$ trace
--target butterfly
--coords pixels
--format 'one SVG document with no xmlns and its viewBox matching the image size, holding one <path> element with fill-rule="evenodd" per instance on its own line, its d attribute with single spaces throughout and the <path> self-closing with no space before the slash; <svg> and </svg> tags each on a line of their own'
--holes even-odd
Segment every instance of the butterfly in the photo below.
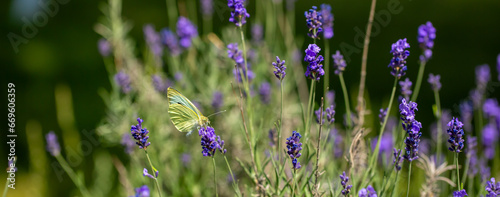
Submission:
<svg viewBox="0 0 500 197">
<path fill-rule="evenodd" d="M 178 91 L 170 87 L 169 87 L 167 91 L 167 95 L 169 103 L 169 111 L 170 118 L 176 129 L 182 132 L 188 132 L 188 136 L 195 129 L 206 126 L 210 123 L 209 119 L 202 114 L 192 102 Z"/>
</svg>

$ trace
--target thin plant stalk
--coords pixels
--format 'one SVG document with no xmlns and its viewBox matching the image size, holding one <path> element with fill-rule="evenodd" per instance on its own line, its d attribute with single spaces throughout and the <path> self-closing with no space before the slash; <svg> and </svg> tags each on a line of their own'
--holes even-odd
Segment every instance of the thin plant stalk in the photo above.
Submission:
<svg viewBox="0 0 500 197">
<path fill-rule="evenodd" d="M 396 174 L 394 185 L 392 190 L 391 197 L 395 195 L 394 194 L 396 189 L 398 179 L 399 171 L 397 171 Z"/>
<path fill-rule="evenodd" d="M 460 191 L 461 190 L 460 181 L 459 169 L 459 165 L 458 162 L 459 164 L 458 157 L 459 157 L 458 154 L 460 153 L 455 153 L 455 163 L 456 167 L 457 179 L 457 183 L 458 191 Z"/>
<path fill-rule="evenodd" d="M 241 196 L 241 193 L 239 189 L 238 185 L 236 181 L 236 178 L 233 173 L 226 156 L 224 154 L 224 158 L 226 162 L 227 166 L 233 181 L 232 182 L 233 188 L 234 188 L 237 195 L 237 196 Z"/>
<path fill-rule="evenodd" d="M 344 100 L 346 109 L 347 121 L 348 128 L 351 129 L 352 127 L 351 114 L 348 95 L 347 89 L 345 83 L 342 72 L 340 72 L 339 75 L 339 77 L 343 92 L 344 96 Z"/>
<path fill-rule="evenodd" d="M 212 23 L 213 17 L 211 16 L 209 17 L 205 16 L 203 17 L 204 22 L 203 26 L 204 34 L 207 35 L 212 32 L 213 26 L 213 21 Z"/>
<path fill-rule="evenodd" d="M 91 196 L 90 194 L 83 183 L 78 177 L 75 173 L 69 166 L 65 159 L 63 159 L 61 155 L 60 155 L 55 156 L 55 157 L 61 166 L 66 172 L 71 179 L 78 188 L 82 194 L 82 195 L 86 197 L 90 197 Z"/>
<path fill-rule="evenodd" d="M 441 109 L 439 92 L 436 90 L 434 90 L 435 102 L 436 102 L 437 110 L 436 114 L 437 124 L 437 150 L 436 161 L 439 162 L 440 162 L 440 156 L 442 145 L 441 139 L 442 137 L 442 123 L 441 119 L 442 113 Z M 424 65 L 425 67 L 425 64 Z"/>
<path fill-rule="evenodd" d="M 283 125 L 283 93 L 283 83 L 282 80 L 280 84 L 281 88 L 280 90 L 281 96 L 281 103 L 280 122 L 280 126 L 278 132 L 278 152 L 277 150 L 278 157 L 278 161 L 281 162 L 281 155 L 280 151 L 281 147 L 281 132 Z"/>
<path fill-rule="evenodd" d="M 415 87 L 413 93 L 412 97 L 411 98 L 412 101 L 416 102 L 418 96 L 422 81 L 425 67 L 426 63 L 426 61 L 421 61 L 420 64 L 418 75 Z"/>
<path fill-rule="evenodd" d="M 314 104 L 313 97 L 315 86 L 314 88 L 315 82 L 314 78 L 311 82 L 309 97 L 307 112 L 306 116 L 305 131 L 306 141 L 308 138 L 308 133 L 310 122 L 312 110 L 312 105 Z"/>
<path fill-rule="evenodd" d="M 244 34 L 242 25 L 239 29 L 240 29 L 240 34 L 242 42 L 242 44 L 243 52 L 242 50 L 244 61 L 244 68 L 240 68 L 242 69 L 241 74 L 244 75 L 245 76 L 240 78 L 244 79 L 243 81 L 245 88 L 246 93 L 247 91 L 247 95 L 250 95 L 249 83 L 248 76 L 247 56 L 246 51 L 246 46 Z M 247 110 L 249 118 L 250 134 L 252 138 L 251 138 L 253 141 L 253 126 L 252 122 L 253 118 L 251 111 L 253 110 Z M 252 98 L 251 96 L 248 96 L 247 102 L 247 106 L 251 106 Z M 247 69 L 247 70 L 244 74 L 243 69 Z"/>
<path fill-rule="evenodd" d="M 358 115 L 358 125 L 362 126 L 364 123 L 364 119 L 365 107 L 363 99 L 364 95 L 365 87 L 366 76 L 366 72 L 368 53 L 372 27 L 375 13 L 376 1 L 377 0 L 372 0 L 371 4 L 370 13 L 367 25 L 366 32 L 363 49 L 361 68 L 360 77 L 360 82 L 358 95 L 357 100 L 358 101 L 357 105 Z"/>
<path fill-rule="evenodd" d="M 369 163 L 369 168 L 365 172 L 362 179 L 360 180 L 366 180 L 367 177 L 370 170 L 373 170 L 375 162 L 378 158 L 380 146 L 380 142 L 387 123 L 392 104 L 394 99 L 397 85 L 398 78 L 396 76 L 394 82 L 394 83 L 387 111 L 388 114 L 385 117 L 381 128 L 379 134 L 376 146 L 372 155 L 370 158 Z"/>
<path fill-rule="evenodd" d="M 293 172 L 293 178 L 292 182 L 293 180 L 292 187 L 292 196 L 291 194 L 292 197 L 295 196 L 295 192 L 296 178 L 296 169 L 294 169 Z"/>
<path fill-rule="evenodd" d="M 9 181 L 10 180 L 6 180 L 6 181 L 3 193 L 2 197 L 6 197 L 8 190 L 9 186 L 8 188 L 9 183 L 8 185 Z"/>
<path fill-rule="evenodd" d="M 320 175 L 319 170 L 319 169 L 320 149 L 321 141 L 323 122 L 323 97 L 321 100 L 320 113 L 319 124 L 318 139 L 316 153 L 316 166 L 315 175 L 314 190 L 315 190 L 318 195 L 319 193 L 319 189 L 318 180 Z"/>
<path fill-rule="evenodd" d="M 166 0 L 166 4 L 168 15 L 169 21 L 169 25 L 172 29 L 176 23 L 175 24 L 177 13 L 176 1 L 174 0 Z"/>
<path fill-rule="evenodd" d="M 155 174 L 156 173 L 151 161 L 149 155 L 147 151 L 145 151 L 147 158 L 151 168 L 153 174 Z M 162 196 L 161 193 L 160 185 L 159 185 L 157 177 L 155 175 L 155 178 L 154 178 L 158 193 L 160 197 Z"/>
<path fill-rule="evenodd" d="M 408 175 L 408 179 L 407 192 L 406 197 L 408 197 L 410 189 L 411 173 L 412 161 L 410 161 L 409 166 Z"/>
<path fill-rule="evenodd" d="M 462 180 L 466 182 L 467 176 L 469 170 L 470 164 L 470 156 L 466 156 L 466 159 L 464 171 L 462 176 Z M 467 180 L 470 181 L 472 180 Z M 468 189 L 467 191 L 469 191 Z"/>
<path fill-rule="evenodd" d="M 329 61 L 330 59 L 330 53 L 329 40 L 325 38 L 324 40 L 325 44 L 325 66 L 324 85 L 324 94 L 323 94 L 325 97 L 329 88 L 329 79 L 330 71 L 329 73 L 330 67 Z"/>
<path fill-rule="evenodd" d="M 216 167 L 214 155 L 213 157 L 212 155 L 213 167 L 214 179 L 215 195 L 218 196 L 217 187 L 216 172 Z M 232 177 L 232 174 L 231 175 Z M 233 180 L 234 182 L 234 179 Z"/>
</svg>

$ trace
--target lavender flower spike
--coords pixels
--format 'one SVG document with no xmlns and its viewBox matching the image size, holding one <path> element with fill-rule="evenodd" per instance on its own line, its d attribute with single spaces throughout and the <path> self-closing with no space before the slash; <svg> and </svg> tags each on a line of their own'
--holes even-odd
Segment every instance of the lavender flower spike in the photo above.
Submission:
<svg viewBox="0 0 500 197">
<path fill-rule="evenodd" d="M 449 129 L 447 131 L 448 135 L 450 136 L 448 140 L 450 144 L 449 150 L 457 153 L 461 152 L 464 146 L 464 140 L 463 138 L 464 132 L 462 128 L 463 127 L 463 123 L 458 120 L 458 118 L 452 118 L 452 119 L 448 124 Z"/>
<path fill-rule="evenodd" d="M 463 189 L 459 191 L 454 191 L 453 193 L 453 197 L 463 197 L 468 196 L 468 195 L 465 190 L 466 189 Z"/>
<path fill-rule="evenodd" d="M 49 153 L 53 156 L 57 156 L 60 155 L 60 146 L 57 139 L 57 135 L 52 131 L 51 131 L 45 136 L 46 138 L 47 146 L 46 148 Z"/>
<path fill-rule="evenodd" d="M 345 170 L 341 176 L 340 174 L 341 184 L 343 188 L 342 192 L 341 190 L 342 195 L 344 195 L 346 197 L 350 192 L 351 187 L 352 189 L 352 185 L 347 185 L 348 180 L 349 182 L 349 177 L 346 175 Z"/>
<path fill-rule="evenodd" d="M 138 145 L 140 149 L 142 149 L 146 150 L 147 148 L 151 143 L 147 141 L 149 138 L 149 136 L 147 136 L 149 132 L 147 129 L 142 127 L 142 124 L 143 120 L 139 118 L 137 118 L 138 124 L 136 125 L 132 125 L 131 127 L 131 131 L 132 137 L 136 140 L 136 144 Z"/>
<path fill-rule="evenodd" d="M 292 160 L 292 168 L 296 170 L 301 168 L 300 162 L 297 160 L 301 155 L 300 151 L 302 150 L 302 143 L 300 143 L 300 140 L 302 136 L 297 131 L 293 131 L 293 135 L 288 138 L 286 143 L 287 145 L 287 153 L 290 157 Z"/>
<path fill-rule="evenodd" d="M 335 54 L 332 55 L 335 71 L 334 71 L 337 75 L 341 73 L 345 70 L 346 65 L 346 61 L 344 59 L 343 55 L 341 55 L 339 50 L 337 50 Z"/>
<path fill-rule="evenodd" d="M 330 107 L 326 108 L 324 113 L 326 114 L 326 119 L 330 125 L 331 124 L 335 121 L 334 114 L 335 116 L 335 109 L 334 105 L 330 105 Z"/>
<path fill-rule="evenodd" d="M 204 17 L 208 17 L 211 18 L 213 14 L 213 0 L 200 0 L 201 10 L 202 13 Z"/>
<path fill-rule="evenodd" d="M 381 108 L 379 111 L 379 120 L 380 124 L 383 124 L 384 120 L 387 115 L 387 112 L 388 108 Z"/>
<path fill-rule="evenodd" d="M 190 20 L 182 16 L 178 18 L 177 27 L 177 34 L 179 37 L 179 45 L 185 49 L 190 47 L 191 45 L 191 40 L 198 35 L 197 28 Z"/>
<path fill-rule="evenodd" d="M 215 131 L 212 127 L 207 126 L 206 128 L 202 126 L 199 130 L 199 136 L 201 136 L 201 140 L 202 152 L 203 156 L 206 156 L 211 157 L 215 155 L 215 151 L 218 150 L 222 153 L 224 154 L 228 151 L 224 148 L 224 142 L 225 141 L 221 140 L 220 136 L 216 136 Z"/>
<path fill-rule="evenodd" d="M 307 70 L 306 70 L 305 74 L 308 78 L 319 81 L 320 77 L 324 75 L 323 65 L 321 63 L 324 59 L 322 55 L 318 55 L 321 50 L 316 44 L 309 44 L 308 48 L 305 51 L 306 54 L 304 58 L 304 61 L 308 62 Z"/>
<path fill-rule="evenodd" d="M 403 126 L 404 130 L 408 133 L 408 137 L 406 137 L 405 142 L 406 146 L 405 148 L 406 152 L 404 156 L 405 159 L 411 162 L 412 161 L 418 159 L 418 154 L 420 138 L 422 134 L 420 130 L 422 127 L 421 123 L 415 119 L 415 110 L 417 110 L 417 103 L 411 101 L 407 104 L 406 99 L 403 98 L 401 103 L 399 107 L 400 108 L 401 120 L 403 120 Z"/>
<path fill-rule="evenodd" d="M 323 25 L 323 35 L 325 39 L 330 39 L 334 36 L 333 25 L 334 18 L 332 13 L 331 12 L 331 6 L 328 4 L 321 4 L 321 11 L 322 19 L 321 21 Z"/>
<path fill-rule="evenodd" d="M 391 74 L 396 77 L 400 78 L 406 74 L 405 72 L 407 69 L 406 64 L 406 60 L 407 58 L 410 54 L 408 50 L 405 50 L 411 46 L 407 43 L 406 38 L 398 40 L 396 43 L 392 43 L 392 48 L 390 52 L 392 53 L 394 57 L 392 58 L 390 63 L 387 67 L 391 67 Z"/>
<path fill-rule="evenodd" d="M 158 177 L 159 172 L 157 171 L 156 170 L 155 175 L 149 174 L 147 169 L 145 167 L 143 170 L 143 176 L 146 176 L 150 178 L 155 179 Z"/>
<path fill-rule="evenodd" d="M 112 50 L 112 46 L 111 45 L 106 39 L 102 38 L 98 41 L 98 48 L 99 52 L 103 57 L 107 57 L 111 54 Z"/>
<path fill-rule="evenodd" d="M 436 37 L 436 30 L 433 26 L 431 22 L 428 21 L 426 24 L 423 24 L 419 26 L 418 31 L 418 35 L 417 39 L 423 51 L 423 55 L 420 56 L 420 60 L 424 62 L 427 62 L 432 56 L 432 49 L 434 45 L 434 40 Z"/>
<path fill-rule="evenodd" d="M 440 79 L 440 75 L 435 75 L 431 73 L 432 74 L 429 74 L 428 82 L 430 83 L 432 88 L 434 91 L 438 91 L 440 90 L 442 85 L 441 86 Z"/>
<path fill-rule="evenodd" d="M 269 104 L 271 99 L 271 86 L 268 82 L 264 82 L 260 85 L 259 89 L 259 93 L 260 99 L 261 100 L 263 104 Z"/>
<path fill-rule="evenodd" d="M 244 6 L 245 0 L 228 0 L 228 7 L 232 10 L 231 13 L 231 17 L 230 15 L 229 21 L 234 23 L 237 27 L 240 27 L 246 23 L 246 18 L 249 18 L 250 16 L 247 12 L 246 8 Z"/>
<path fill-rule="evenodd" d="M 143 27 L 143 31 L 145 38 L 146 42 L 148 45 L 151 51 L 154 55 L 154 56 L 159 57 L 161 56 L 163 52 L 163 48 L 160 35 L 155 29 L 153 25 L 149 24 L 148 24 Z"/>
<path fill-rule="evenodd" d="M 491 179 L 492 180 L 487 182 L 487 186 L 485 188 L 486 192 L 488 192 L 488 194 L 486 194 L 486 197 L 496 197 L 500 195 L 500 181 L 495 183 L 495 178 L 491 178 Z"/>
<path fill-rule="evenodd" d="M 286 71 L 286 66 L 283 64 L 285 64 L 285 60 L 282 60 L 282 62 L 278 56 L 276 56 L 276 62 L 272 62 L 272 64 L 276 70 L 274 73 L 276 77 L 277 78 L 281 81 L 285 78 L 286 74 L 285 69 Z"/>
<path fill-rule="evenodd" d="M 400 81 L 399 84 L 401 87 L 401 93 L 404 97 L 406 100 L 410 100 L 409 99 L 412 93 L 411 87 L 412 85 L 412 83 L 409 78 L 406 78 L 405 81 Z"/>
<path fill-rule="evenodd" d="M 133 197 L 150 197 L 150 191 L 147 185 L 144 185 L 140 187 L 135 189 L 135 196 Z"/>
<path fill-rule="evenodd" d="M 321 21 L 323 21 L 322 14 L 321 12 L 316 12 L 317 8 L 316 6 L 312 6 L 312 9 L 310 9 L 304 13 L 306 20 L 307 25 L 309 29 L 309 33 L 307 35 L 312 38 L 314 39 L 318 38 L 319 33 L 323 31 L 322 25 L 323 26 Z"/>
<path fill-rule="evenodd" d="M 359 194 L 359 197 L 377 197 L 377 194 L 373 187 L 370 184 L 366 189 L 364 188 L 361 189 L 358 194 Z"/>
<path fill-rule="evenodd" d="M 394 148 L 393 149 L 393 153 L 394 157 L 393 162 L 395 166 L 395 170 L 398 171 L 402 170 L 401 169 L 401 162 L 403 161 L 402 150 Z"/>
<path fill-rule="evenodd" d="M 121 89 L 122 92 L 126 94 L 129 92 L 130 92 L 131 88 L 130 84 L 131 84 L 129 76 L 128 76 L 123 70 L 115 74 L 114 79 L 116 83 Z"/>
</svg>

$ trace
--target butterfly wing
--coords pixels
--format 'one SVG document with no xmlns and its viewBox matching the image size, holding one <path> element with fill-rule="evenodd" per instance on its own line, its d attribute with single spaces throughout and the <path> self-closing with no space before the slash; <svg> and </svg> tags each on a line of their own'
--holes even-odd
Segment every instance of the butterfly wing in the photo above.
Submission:
<svg viewBox="0 0 500 197">
<path fill-rule="evenodd" d="M 169 87 L 167 91 L 167 94 L 170 106 L 172 104 L 180 104 L 185 106 L 192 110 L 192 111 L 198 115 L 197 120 L 204 115 L 202 115 L 202 114 L 192 102 L 184 96 L 178 91 L 170 87 Z"/>
<path fill-rule="evenodd" d="M 169 114 L 172 122 L 178 131 L 183 132 L 190 132 L 194 130 L 199 124 L 199 117 L 194 111 L 187 107 L 183 105 L 176 103 L 169 105 Z"/>
</svg>

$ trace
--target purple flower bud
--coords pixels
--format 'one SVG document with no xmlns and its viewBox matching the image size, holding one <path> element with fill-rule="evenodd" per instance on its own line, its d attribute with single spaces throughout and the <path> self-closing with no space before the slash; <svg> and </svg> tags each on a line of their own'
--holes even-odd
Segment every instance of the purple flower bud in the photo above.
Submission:
<svg viewBox="0 0 500 197">
<path fill-rule="evenodd" d="M 321 63 L 323 60 L 323 56 L 318 54 L 319 53 L 321 49 L 315 44 L 309 44 L 308 48 L 305 51 L 306 54 L 304 58 L 304 61 L 308 62 L 307 71 L 306 69 L 305 76 L 307 77 L 314 80 L 319 81 L 320 77 L 324 75 L 323 65 Z"/>
<path fill-rule="evenodd" d="M 129 76 L 128 76 L 123 70 L 115 74 L 114 79 L 116 83 L 121 89 L 122 92 L 126 94 L 129 92 L 130 92 L 131 89 L 130 82 L 131 84 Z"/>
<path fill-rule="evenodd" d="M 436 37 L 436 30 L 433 26 L 431 22 L 428 21 L 426 24 L 423 24 L 419 26 L 418 31 L 418 35 L 417 39 L 423 51 L 423 55 L 420 56 L 420 60 L 424 62 L 427 62 L 432 56 L 432 49 L 434 45 L 434 40 Z"/>
<path fill-rule="evenodd" d="M 147 129 L 142 127 L 142 124 L 143 120 L 139 118 L 137 118 L 138 124 L 136 125 L 132 125 L 131 127 L 131 131 L 132 137 L 136 140 L 136 144 L 138 145 L 140 149 L 142 149 L 146 150 L 147 148 L 147 147 L 152 143 L 148 142 L 149 136 L 147 136 L 149 132 Z"/>
<path fill-rule="evenodd" d="M 405 81 L 399 81 L 399 85 L 401 86 L 401 93 L 406 100 L 410 100 L 409 99 L 412 93 L 411 87 L 412 85 L 412 83 L 409 78 L 406 78 Z"/>
<path fill-rule="evenodd" d="M 177 34 L 179 38 L 179 43 L 181 47 L 185 49 L 190 47 L 192 39 L 198 35 L 197 28 L 190 20 L 182 16 L 180 16 L 177 23 Z"/>
<path fill-rule="evenodd" d="M 49 153 L 53 156 L 57 156 L 60 155 L 60 146 L 57 139 L 57 135 L 52 131 L 51 131 L 45 136 L 46 138 L 47 146 L 46 148 Z"/>
<path fill-rule="evenodd" d="M 279 57 L 277 55 L 276 58 L 276 62 L 272 62 L 272 64 L 276 70 L 274 73 L 276 77 L 277 78 L 281 81 L 283 80 L 286 75 L 286 71 L 285 73 L 286 67 L 284 64 L 285 64 L 285 60 L 281 61 Z"/>
<path fill-rule="evenodd" d="M 249 18 L 250 16 L 247 12 L 246 8 L 244 7 L 245 1 L 246 0 L 228 0 L 228 6 L 231 10 L 231 15 L 229 19 L 229 21 L 234 23 L 237 27 L 241 27 L 242 25 L 246 24 L 246 18 Z"/>
<path fill-rule="evenodd" d="M 135 189 L 135 197 L 150 197 L 150 191 L 147 185 L 144 185 L 140 187 Z"/>
<path fill-rule="evenodd" d="M 347 185 L 348 180 L 349 182 L 349 177 L 346 175 L 345 170 L 341 176 L 340 174 L 341 184 L 343 188 L 342 192 L 341 190 L 342 195 L 345 195 L 343 196 L 347 197 L 350 192 L 350 191 L 352 187 L 352 185 Z"/>
<path fill-rule="evenodd" d="M 465 190 L 466 189 L 463 189 L 459 191 L 454 191 L 453 193 L 453 197 L 463 197 L 468 196 L 468 195 Z"/>
<path fill-rule="evenodd" d="M 316 6 L 312 6 L 312 9 L 310 9 L 304 13 L 306 20 L 307 25 L 309 29 L 309 31 L 308 36 L 314 39 L 318 38 L 319 33 L 323 31 L 322 25 L 323 26 L 322 22 L 321 22 L 323 19 L 321 12 L 316 12 L 317 8 Z"/>
<path fill-rule="evenodd" d="M 435 91 L 439 91 L 441 89 L 440 76 L 441 75 L 433 75 L 432 73 L 430 74 L 429 75 L 428 82 L 430 83 L 433 90 Z"/>
<path fill-rule="evenodd" d="M 321 12 L 322 18 L 321 22 L 323 26 L 322 25 L 323 31 L 324 29 L 323 35 L 325 39 L 330 39 L 334 36 L 333 25 L 334 18 L 332 13 L 331 12 L 331 6 L 328 4 L 322 4 L 321 7 Z"/>
<path fill-rule="evenodd" d="M 300 169 L 301 167 L 300 162 L 297 160 L 301 155 L 300 151 L 302 150 L 302 143 L 300 143 L 301 136 L 299 132 L 293 131 L 293 133 L 291 137 L 287 138 L 287 143 L 286 141 L 287 147 L 287 153 L 290 157 L 292 160 L 292 165 L 293 169 Z"/>
<path fill-rule="evenodd" d="M 346 61 L 344 59 L 343 55 L 341 55 L 339 50 L 337 50 L 335 54 L 332 55 L 335 71 L 334 71 L 337 75 L 341 73 L 345 70 L 346 65 Z"/>
<path fill-rule="evenodd" d="M 393 57 L 388 67 L 391 67 L 391 74 L 394 76 L 399 78 L 405 75 L 406 69 L 407 71 L 406 64 L 406 60 L 407 58 L 410 54 L 408 50 L 405 50 L 411 46 L 407 43 L 406 38 L 398 40 L 396 43 L 392 43 L 392 48 L 390 52 L 393 54 Z"/>
<path fill-rule="evenodd" d="M 461 152 L 464 146 L 464 140 L 463 138 L 464 132 L 462 128 L 463 127 L 463 123 L 456 118 L 452 118 L 452 119 L 448 124 L 449 129 L 447 131 L 449 137 L 448 141 L 450 144 L 449 150 L 457 153 Z"/>
<path fill-rule="evenodd" d="M 98 41 L 98 48 L 99 52 L 103 57 L 107 57 L 111 54 L 112 50 L 112 46 L 111 45 L 106 39 L 102 38 Z"/>
</svg>

